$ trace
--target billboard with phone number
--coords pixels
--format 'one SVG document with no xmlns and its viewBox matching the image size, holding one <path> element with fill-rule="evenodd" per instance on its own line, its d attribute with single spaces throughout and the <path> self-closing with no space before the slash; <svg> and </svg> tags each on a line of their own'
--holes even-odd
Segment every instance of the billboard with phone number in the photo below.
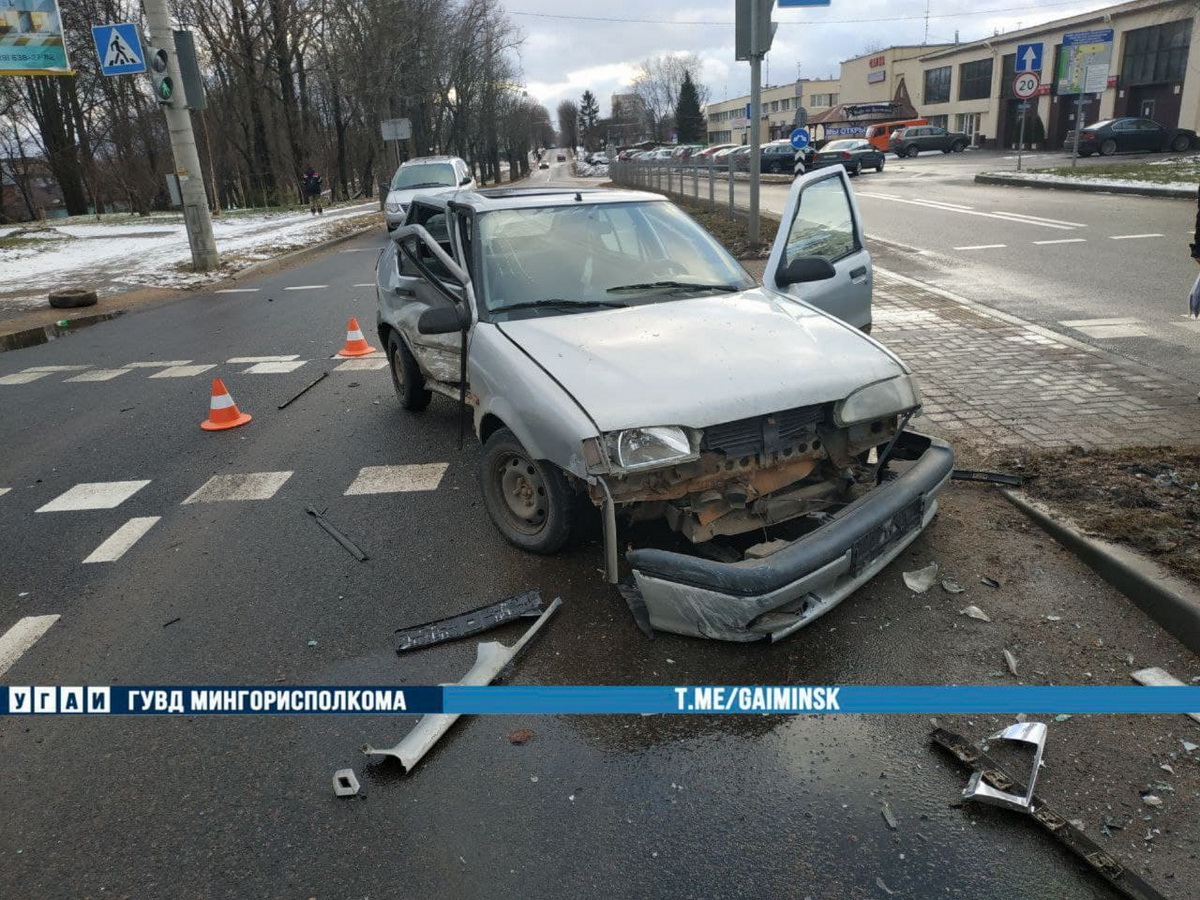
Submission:
<svg viewBox="0 0 1200 900">
<path fill-rule="evenodd" d="M 61 16 L 57 0 L 0 0 L 0 75 L 57 75 L 74 74 L 70 67 L 64 40 Z"/>
</svg>

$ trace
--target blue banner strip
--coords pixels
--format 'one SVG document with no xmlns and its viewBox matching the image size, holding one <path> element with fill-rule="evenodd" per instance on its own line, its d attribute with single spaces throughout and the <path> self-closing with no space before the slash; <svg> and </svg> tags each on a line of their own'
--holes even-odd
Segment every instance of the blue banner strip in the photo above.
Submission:
<svg viewBox="0 0 1200 900">
<path fill-rule="evenodd" d="M 215 686 L 0 686 L 0 715 L 95 714 L 124 715 L 420 715 L 432 713 L 483 715 L 545 714 L 947 714 L 1138 714 L 1200 712 L 1200 687 L 1090 686 L 769 686 L 757 685 L 697 686 Z"/>
</svg>

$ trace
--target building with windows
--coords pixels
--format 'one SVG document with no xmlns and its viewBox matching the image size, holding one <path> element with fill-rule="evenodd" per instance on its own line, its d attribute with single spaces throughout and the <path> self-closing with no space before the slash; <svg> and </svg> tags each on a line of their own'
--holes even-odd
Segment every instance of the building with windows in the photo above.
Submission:
<svg viewBox="0 0 1200 900">
<path fill-rule="evenodd" d="M 796 82 L 783 85 L 764 87 L 761 94 L 763 124 L 759 133 L 762 142 L 787 137 L 795 126 L 798 107 L 803 107 L 809 118 L 839 103 L 838 84 L 836 80 L 802 79 Z M 749 96 L 710 104 L 705 108 L 709 144 L 727 143 L 740 144 L 749 143 Z"/>
<path fill-rule="evenodd" d="M 1167 127 L 1200 130 L 1200 29 L 1194 27 L 1196 0 L 1137 0 L 968 43 L 891 47 L 842 62 L 839 79 L 770 88 L 773 99 L 808 97 L 809 123 L 818 139 L 862 134 L 870 123 L 920 117 L 935 125 L 966 133 L 977 147 L 1015 147 L 1023 130 L 1025 145 L 1058 147 L 1075 126 L 1077 102 L 1081 99 L 1084 124 L 1116 116 L 1148 117 Z M 710 141 L 739 143 L 748 141 L 747 96 L 708 106 Z M 1042 85 L 1025 107 L 1012 91 L 1017 71 L 1033 67 Z M 792 120 L 770 113 L 764 89 L 764 135 L 786 136 Z M 1035 51 L 1028 66 L 1017 62 L 1018 48 Z"/>
<path fill-rule="evenodd" d="M 1015 147 L 1025 117 L 1024 142 L 1060 147 L 1068 132 L 1075 127 L 1077 102 L 1082 96 L 1084 124 L 1124 115 L 1151 118 L 1165 126 L 1195 129 L 1200 122 L 1200 82 L 1194 63 L 1200 62 L 1200 33 L 1193 27 L 1196 8 L 1192 0 L 1139 0 L 927 54 L 907 68 L 914 104 L 931 123 L 968 133 L 977 145 Z M 1031 50 L 1032 45 L 1031 63 L 1038 64 L 1041 86 L 1024 111 L 1013 91 L 1019 45 L 1027 55 Z M 1093 31 L 1088 38 L 1067 37 Z"/>
</svg>

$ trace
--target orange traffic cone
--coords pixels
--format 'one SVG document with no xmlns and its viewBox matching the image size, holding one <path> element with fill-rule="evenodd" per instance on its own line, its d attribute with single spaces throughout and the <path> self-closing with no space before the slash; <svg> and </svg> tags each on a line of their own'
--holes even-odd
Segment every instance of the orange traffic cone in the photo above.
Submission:
<svg viewBox="0 0 1200 900">
<path fill-rule="evenodd" d="M 230 429 L 244 424 L 252 420 L 252 416 L 239 410 L 220 378 L 214 378 L 212 388 L 209 418 L 200 424 L 201 429 L 212 431 Z"/>
<path fill-rule="evenodd" d="M 348 321 L 346 342 L 342 350 L 338 352 L 337 356 L 344 357 L 356 357 L 368 355 L 377 351 L 368 344 L 360 327 L 355 317 L 351 317 Z"/>
</svg>

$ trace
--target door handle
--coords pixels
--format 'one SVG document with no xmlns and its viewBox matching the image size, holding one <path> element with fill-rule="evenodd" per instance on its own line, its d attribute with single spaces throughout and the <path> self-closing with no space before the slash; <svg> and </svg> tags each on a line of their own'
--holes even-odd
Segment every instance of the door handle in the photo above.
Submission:
<svg viewBox="0 0 1200 900">
<path fill-rule="evenodd" d="M 864 265 L 853 270 L 849 273 L 852 280 L 866 277 L 867 269 Z"/>
</svg>

